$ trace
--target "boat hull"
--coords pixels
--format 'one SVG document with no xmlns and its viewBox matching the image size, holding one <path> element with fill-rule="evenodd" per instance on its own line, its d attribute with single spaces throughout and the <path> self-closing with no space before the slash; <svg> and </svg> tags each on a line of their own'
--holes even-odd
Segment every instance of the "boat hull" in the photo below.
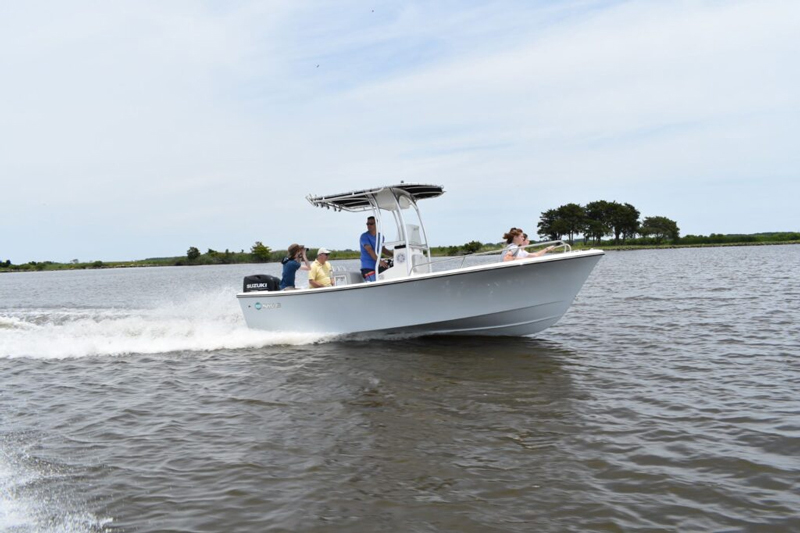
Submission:
<svg viewBox="0 0 800 533">
<path fill-rule="evenodd" d="M 240 293 L 238 297 L 248 327 L 262 330 L 335 334 L 421 334 L 513 336 L 534 335 L 555 324 L 565 313 L 602 255 L 601 250 L 557 254 L 511 262 L 482 265 L 400 279 L 321 289 L 274 292 L 258 292 Z"/>
</svg>

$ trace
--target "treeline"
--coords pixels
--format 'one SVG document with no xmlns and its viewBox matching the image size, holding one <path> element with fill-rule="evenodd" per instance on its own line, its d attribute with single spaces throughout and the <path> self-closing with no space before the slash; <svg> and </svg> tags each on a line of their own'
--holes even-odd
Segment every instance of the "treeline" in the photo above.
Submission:
<svg viewBox="0 0 800 533">
<path fill-rule="evenodd" d="M 188 249 L 185 257 L 176 259 L 174 265 L 203 265 L 249 263 L 264 263 L 281 261 L 288 253 L 286 249 L 274 250 L 265 245 L 261 241 L 257 241 L 251 248 L 249 252 L 242 251 L 238 252 L 232 252 L 226 249 L 223 253 L 209 248 L 206 253 L 201 253 L 199 249 L 193 246 Z M 348 258 L 358 253 L 351 250 L 333 251 L 328 258 L 332 259 L 341 259 Z M 308 258 L 313 261 L 316 257 L 316 249 L 309 248 L 307 252 Z"/>
<path fill-rule="evenodd" d="M 60 270 L 161 266 L 215 265 L 224 264 L 244 264 L 278 262 L 286 256 L 287 250 L 273 250 L 258 240 L 248 252 L 244 250 L 233 252 L 228 249 L 224 251 L 219 251 L 209 248 L 204 254 L 195 246 L 190 247 L 185 256 L 153 258 L 131 261 L 121 261 L 109 262 L 97 261 L 81 262 L 75 259 L 67 263 L 59 263 L 51 261 L 38 262 L 34 261 L 22 264 L 12 264 L 10 260 L 0 261 L 0 271 L 27 271 Z M 359 257 L 359 252 L 351 250 L 332 251 L 329 259 L 347 259 Z M 308 250 L 307 255 L 312 262 L 316 257 L 316 248 Z"/>
<path fill-rule="evenodd" d="M 565 238 L 572 244 L 577 235 L 582 235 L 585 243 L 601 244 L 605 237 L 613 237 L 613 244 L 620 245 L 638 236 L 646 239 L 650 239 L 656 244 L 667 242 L 674 243 L 680 239 L 680 231 L 676 222 L 664 216 L 655 216 L 647 217 L 640 221 L 640 211 L 629 203 L 621 204 L 615 201 L 599 200 L 582 205 L 571 203 L 543 212 L 537 225 L 539 236 L 551 240 L 561 240 Z"/>
<path fill-rule="evenodd" d="M 81 263 L 76 260 L 69 263 L 60 263 L 49 261 L 38 262 L 34 261 L 22 264 L 12 264 L 10 260 L 0 261 L 0 271 L 32 271 L 51 270 L 74 269 L 89 269 L 104 268 L 110 266 L 116 266 L 116 263 L 105 263 L 102 261 L 96 261 Z"/>
<path fill-rule="evenodd" d="M 273 250 L 259 242 L 254 243 L 250 251 L 232 252 L 228 250 L 221 252 L 209 248 L 206 253 L 201 253 L 197 247 L 190 247 L 184 256 L 145 259 L 141 260 L 108 262 L 100 261 L 80 262 L 76 259 L 66 263 L 60 263 L 49 261 L 12 264 L 10 260 L 0 261 L 0 272 L 116 268 L 133 267 L 263 263 L 278 262 L 288 254 L 286 250 Z M 640 232 L 633 234 L 620 234 L 619 239 L 598 241 L 584 237 L 586 244 L 603 247 L 616 246 L 615 241 L 620 242 L 627 246 L 660 246 L 665 244 L 683 246 L 795 243 L 800 243 L 800 232 L 781 232 L 750 234 L 721 234 L 677 236 L 668 241 L 651 234 L 644 236 Z M 462 245 L 431 247 L 431 254 L 437 256 L 455 256 L 501 249 L 505 242 L 487 243 L 473 240 Z M 358 251 L 350 249 L 331 251 L 330 260 L 356 259 L 361 256 Z M 310 260 L 316 259 L 316 249 L 309 249 L 308 256 Z M 550 240 L 561 240 L 563 236 L 555 236 L 546 234 L 542 236 Z M 646 224 L 649 219 L 645 219 L 640 228 Z"/>
<path fill-rule="evenodd" d="M 743 234 L 712 234 L 708 236 L 696 235 L 687 235 L 679 239 L 680 245 L 698 245 L 709 244 L 716 245 L 727 244 L 766 243 L 780 243 L 796 241 L 800 241 L 800 232 L 773 232 L 775 233 Z"/>
<path fill-rule="evenodd" d="M 566 238 L 573 245 L 577 235 L 582 235 L 584 243 L 597 246 L 620 245 L 708 245 L 789 242 L 800 240 L 800 232 L 785 232 L 763 233 L 746 235 L 734 234 L 689 235 L 681 237 L 677 222 L 664 216 L 650 216 L 640 220 L 640 211 L 629 203 L 610 202 L 601 200 L 582 205 L 572 203 L 543 212 L 537 225 L 539 237 L 549 240 L 562 240 Z"/>
</svg>

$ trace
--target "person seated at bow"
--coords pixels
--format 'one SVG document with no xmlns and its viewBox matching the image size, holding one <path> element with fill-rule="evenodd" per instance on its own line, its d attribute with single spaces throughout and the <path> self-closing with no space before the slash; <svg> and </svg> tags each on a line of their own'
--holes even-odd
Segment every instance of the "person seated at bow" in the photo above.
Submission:
<svg viewBox="0 0 800 533">
<path fill-rule="evenodd" d="M 547 248 L 531 253 L 523 248 L 531 243 L 522 229 L 513 227 L 503 236 L 507 244 L 502 253 L 502 259 L 504 262 L 531 257 L 539 257 L 554 249 L 554 246 L 548 246 Z"/>
</svg>

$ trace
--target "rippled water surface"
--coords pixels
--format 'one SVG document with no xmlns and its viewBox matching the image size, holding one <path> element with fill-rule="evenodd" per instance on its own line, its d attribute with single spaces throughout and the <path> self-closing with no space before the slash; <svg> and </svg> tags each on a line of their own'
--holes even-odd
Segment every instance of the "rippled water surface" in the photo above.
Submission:
<svg viewBox="0 0 800 533">
<path fill-rule="evenodd" d="M 245 273 L 272 272 L 276 266 L 236 266 L 0 274 L 0 532 L 307 531 L 524 532 L 535 531 L 800 531 L 800 245 L 610 253 L 600 262 L 563 321 L 534 339 L 429 338 L 356 341 L 247 331 L 234 296 Z"/>
</svg>

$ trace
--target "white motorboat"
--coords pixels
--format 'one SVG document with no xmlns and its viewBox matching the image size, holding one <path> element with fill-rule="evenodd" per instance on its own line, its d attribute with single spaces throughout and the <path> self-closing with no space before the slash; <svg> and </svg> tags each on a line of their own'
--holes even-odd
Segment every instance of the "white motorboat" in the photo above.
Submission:
<svg viewBox="0 0 800 533">
<path fill-rule="evenodd" d="M 308 196 L 308 201 L 315 206 L 350 212 L 370 211 L 377 218 L 378 256 L 384 248 L 393 251 L 393 263 L 373 281 L 365 281 L 359 271 L 334 271 L 334 287 L 281 290 L 263 290 L 276 287 L 257 276 L 245 278 L 244 292 L 237 294 L 248 327 L 262 330 L 340 334 L 421 334 L 519 336 L 536 334 L 554 324 L 564 315 L 591 272 L 604 253 L 599 250 L 574 251 L 563 241 L 536 244 L 557 246 L 553 253 L 504 262 L 499 252 L 452 258 L 432 258 L 417 202 L 422 199 L 438 197 L 445 192 L 440 185 L 402 184 L 324 196 Z M 380 241 L 388 236 L 384 230 L 392 220 L 396 231 L 394 240 Z"/>
</svg>

